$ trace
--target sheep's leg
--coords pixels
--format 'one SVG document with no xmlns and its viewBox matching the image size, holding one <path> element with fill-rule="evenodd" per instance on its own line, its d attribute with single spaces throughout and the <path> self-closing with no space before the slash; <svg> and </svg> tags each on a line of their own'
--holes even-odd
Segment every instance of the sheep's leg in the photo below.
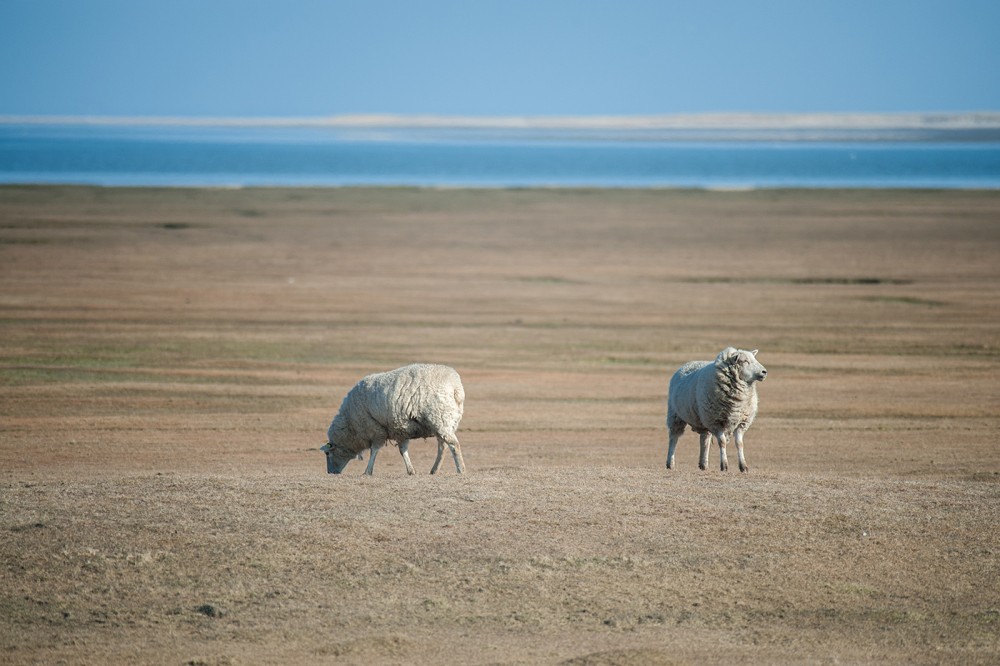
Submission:
<svg viewBox="0 0 1000 666">
<path fill-rule="evenodd" d="M 711 434 L 707 432 L 704 432 L 699 435 L 700 439 L 699 470 L 707 470 L 708 466 L 709 448 L 710 444 Z"/>
<path fill-rule="evenodd" d="M 719 445 L 720 455 L 720 469 L 724 472 L 728 470 L 728 461 L 726 452 L 727 436 L 725 432 L 719 431 L 715 435 Z"/>
<path fill-rule="evenodd" d="M 443 457 L 444 446 L 444 442 L 441 437 L 437 437 L 438 443 L 438 450 L 436 458 L 431 470 L 430 474 L 435 474 L 438 470 Z"/>
<path fill-rule="evenodd" d="M 459 440 L 452 434 L 453 444 L 449 442 L 452 454 L 456 464 L 457 472 L 461 474 L 465 472 L 464 460 L 462 455 Z"/>
<path fill-rule="evenodd" d="M 744 431 L 742 428 L 738 428 L 734 434 L 735 443 L 736 443 L 739 461 L 739 470 L 744 473 L 749 471 L 749 467 L 747 465 L 744 454 L 743 437 Z"/>
<path fill-rule="evenodd" d="M 707 432 L 699 433 L 700 442 L 699 457 L 699 469 L 704 470 L 708 470 L 708 464 L 709 450 L 711 439 L 711 434 Z"/>
<path fill-rule="evenodd" d="M 412 465 L 408 452 L 409 440 L 404 440 L 398 443 L 399 450 L 404 462 L 406 469 L 408 475 L 414 475 L 415 471 Z"/>
<path fill-rule="evenodd" d="M 431 473 L 435 472 L 443 453 L 443 448 L 446 443 L 449 448 L 454 458 L 458 474 L 464 473 L 465 469 L 464 461 L 462 455 L 459 441 L 453 433 L 446 435 L 438 435 L 439 447 L 439 454 Z"/>
<path fill-rule="evenodd" d="M 373 475 L 374 465 L 378 451 L 384 446 L 384 442 L 373 442 L 371 445 L 369 461 L 365 473 L 370 476 Z"/>
<path fill-rule="evenodd" d="M 669 433 L 668 453 L 666 463 L 666 469 L 675 469 L 675 451 L 679 437 L 683 435 L 686 425 L 683 421 L 679 421 L 673 416 L 672 412 L 668 412 L 666 423 Z"/>
</svg>

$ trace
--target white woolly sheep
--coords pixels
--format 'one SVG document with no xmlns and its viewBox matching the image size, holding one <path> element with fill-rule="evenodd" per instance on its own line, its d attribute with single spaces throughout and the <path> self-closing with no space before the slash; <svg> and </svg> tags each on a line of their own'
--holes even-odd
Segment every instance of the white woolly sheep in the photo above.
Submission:
<svg viewBox="0 0 1000 666">
<path fill-rule="evenodd" d="M 436 473 L 442 460 L 445 445 L 449 446 L 459 473 L 464 473 L 465 467 L 456 431 L 463 414 L 465 395 L 459 374 L 452 367 L 430 364 L 413 364 L 390 371 L 368 375 L 358 382 L 346 396 L 328 430 L 327 443 L 321 449 L 326 453 L 328 473 L 339 474 L 350 461 L 359 456 L 364 449 L 371 449 L 366 474 L 372 475 L 377 452 L 389 441 L 397 444 L 408 474 L 415 473 L 407 452 L 410 439 L 435 436 L 438 441 L 438 453 L 430 474 Z"/>
<path fill-rule="evenodd" d="M 749 351 L 729 347 L 720 352 L 715 361 L 694 361 L 685 364 L 671 377 L 666 422 L 669 433 L 669 445 L 666 467 L 672 470 L 675 466 L 675 451 L 678 439 L 687 426 L 700 435 L 699 469 L 706 470 L 708 463 L 709 436 L 715 436 L 720 449 L 720 466 L 722 471 L 728 471 L 728 462 L 726 452 L 727 437 L 732 433 L 737 447 L 740 471 L 748 472 L 743 446 L 743 435 L 752 423 L 757 413 L 758 399 L 754 383 L 765 379 L 767 371 L 756 359 L 757 350 Z"/>
</svg>

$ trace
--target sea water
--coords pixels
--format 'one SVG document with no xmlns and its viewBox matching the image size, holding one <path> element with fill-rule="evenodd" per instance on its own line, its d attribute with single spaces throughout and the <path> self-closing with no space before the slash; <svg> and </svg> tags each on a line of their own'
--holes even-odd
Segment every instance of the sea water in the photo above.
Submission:
<svg viewBox="0 0 1000 666">
<path fill-rule="evenodd" d="M 27 124 L 0 124 L 0 183 L 81 184 L 112 186 L 301 186 L 391 185 L 457 187 L 552 187 L 835 188 L 1000 188 L 1000 140 L 916 140 L 865 136 L 784 140 L 760 136 L 717 136 L 706 139 L 679 133 L 667 136 L 636 133 L 602 134 L 584 131 L 549 132 L 414 130 L 345 130 L 316 127 L 129 126 Z"/>
</svg>

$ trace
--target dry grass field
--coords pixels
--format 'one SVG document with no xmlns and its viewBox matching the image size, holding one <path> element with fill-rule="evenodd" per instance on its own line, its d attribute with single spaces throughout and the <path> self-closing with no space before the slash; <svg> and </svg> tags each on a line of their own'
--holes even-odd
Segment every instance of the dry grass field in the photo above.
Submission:
<svg viewBox="0 0 1000 666">
<path fill-rule="evenodd" d="M 996 663 L 1000 657 L 1000 192 L 293 189 L 212 190 L 2 187 L 0 208 L 0 663 L 310 664 L 567 664 L 578 666 L 705 663 Z M 441 475 L 428 476 L 437 443 L 416 441 L 409 450 L 420 475 L 408 477 L 394 448 L 383 450 L 372 479 L 356 461 L 340 476 L 328 476 L 319 446 L 344 393 L 363 375 L 416 361 L 448 363 L 462 374 L 468 401 L 459 433 L 469 473 L 460 477 L 447 457 Z M 729 344 L 759 350 L 770 377 L 759 387 L 761 410 L 747 437 L 748 473 L 697 467 L 697 436 L 681 438 L 677 471 L 664 469 L 666 390 L 670 374 L 685 360 L 710 357 Z"/>
</svg>

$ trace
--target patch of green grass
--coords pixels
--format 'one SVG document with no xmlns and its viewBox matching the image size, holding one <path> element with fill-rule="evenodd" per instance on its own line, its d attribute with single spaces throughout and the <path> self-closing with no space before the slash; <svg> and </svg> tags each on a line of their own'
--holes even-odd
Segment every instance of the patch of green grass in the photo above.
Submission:
<svg viewBox="0 0 1000 666">
<path fill-rule="evenodd" d="M 51 243 L 52 241 L 48 239 L 30 238 L 0 238 L 0 245 L 42 245 Z"/>
<path fill-rule="evenodd" d="M 517 281 L 536 284 L 583 284 L 582 282 L 575 280 L 554 276 L 523 276 L 516 278 Z"/>
<path fill-rule="evenodd" d="M 983 624 L 989 626 L 1000 626 L 1000 610 L 993 608 L 983 611 L 972 613 L 971 619 L 980 624 Z"/>
<path fill-rule="evenodd" d="M 268 385 L 300 385 L 305 381 L 300 379 L 281 379 L 269 376 L 264 380 L 254 380 L 239 374 L 216 374 L 205 376 L 200 374 L 160 373 L 151 368 L 139 369 L 105 369 L 67 366 L 23 365 L 0 365 L 0 386 L 23 386 L 58 383 L 76 383 L 97 384 L 126 382 L 131 383 L 167 383 L 188 385 L 211 384 L 241 385 L 258 383 L 265 380 Z"/>
<path fill-rule="evenodd" d="M 737 277 L 713 276 L 707 277 L 681 278 L 678 282 L 701 284 L 754 284 L 758 283 L 773 284 L 818 285 L 904 285 L 913 284 L 912 280 L 893 278 L 865 277 L 816 277 L 794 278 L 770 277 Z"/>
<path fill-rule="evenodd" d="M 660 366 L 664 363 L 659 360 L 646 357 L 631 357 L 609 356 L 601 359 L 601 363 L 616 365 L 641 366 L 646 366 L 655 365 Z"/>
<path fill-rule="evenodd" d="M 851 278 L 828 278 L 796 278 L 788 281 L 793 284 L 807 284 L 811 285 L 816 284 L 851 285 L 879 285 L 884 284 L 899 285 L 912 284 L 911 280 L 888 278 L 867 277 Z"/>
<path fill-rule="evenodd" d="M 47 384 L 55 382 L 64 383 L 83 383 L 133 381 L 144 382 L 163 381 L 163 377 L 153 374 L 143 374 L 62 367 L 19 366 L 0 367 L 0 386 L 24 386 L 36 384 Z"/>
<path fill-rule="evenodd" d="M 536 403 L 567 404 L 625 404 L 630 405 L 642 403 L 648 403 L 659 402 L 663 399 L 659 396 L 623 396 L 607 398 L 591 397 L 559 397 L 555 398 L 535 396 L 531 398 L 531 402 Z M 520 401 L 524 398 L 517 397 L 508 399 L 507 401 Z M 503 398 L 499 398 L 498 401 L 503 401 Z"/>
<path fill-rule="evenodd" d="M 884 624 L 893 624 L 897 625 L 914 623 L 921 624 L 927 621 L 927 616 L 921 612 L 909 609 L 901 608 L 879 608 L 863 612 L 863 616 Z"/>
<path fill-rule="evenodd" d="M 848 345 L 836 340 L 820 340 L 803 337 L 797 338 L 774 338 L 767 340 L 761 340 L 759 346 L 772 352 L 818 355 L 828 355 L 835 356 L 849 354 L 938 357 L 963 357 L 992 358 L 1000 356 L 1000 347 L 987 344 L 976 344 L 964 342 L 949 343 L 943 342 L 939 344 L 934 342 L 900 344 L 898 340 L 887 337 L 878 338 L 873 335 L 868 337 L 858 337 Z"/>
<path fill-rule="evenodd" d="M 939 307 L 947 304 L 941 301 L 905 296 L 889 296 L 879 295 L 873 296 L 860 297 L 862 301 L 896 304 L 925 306 L 928 307 Z"/>
<path fill-rule="evenodd" d="M 847 583 L 842 586 L 844 592 L 861 597 L 874 597 L 879 595 L 879 592 L 874 588 L 864 585 L 851 583 Z"/>
<path fill-rule="evenodd" d="M 100 372 L 138 368 L 148 364 L 143 364 L 140 354 L 135 350 L 121 349 L 118 353 L 104 352 L 93 348 L 73 350 L 64 349 L 56 350 L 36 350 L 23 354 L 0 357 L 3 369 L 12 371 L 21 370 L 29 371 L 53 369 L 61 371 L 84 370 L 94 372 Z"/>
<path fill-rule="evenodd" d="M 197 383 L 206 381 L 205 369 L 213 370 L 210 381 L 231 384 L 246 383 L 246 372 L 258 372 L 300 365 L 362 364 L 377 367 L 389 365 L 400 355 L 390 350 L 375 354 L 351 354 L 323 343 L 291 345 L 281 341 L 196 337 L 191 339 L 150 341 L 112 339 L 84 341 L 51 341 L 47 344 L 37 345 L 28 340 L 17 340 L 15 346 L 0 354 L 0 385 L 19 386 L 57 382 L 67 383 L 162 382 Z M 270 376 L 268 382 L 285 382 Z"/>
</svg>

